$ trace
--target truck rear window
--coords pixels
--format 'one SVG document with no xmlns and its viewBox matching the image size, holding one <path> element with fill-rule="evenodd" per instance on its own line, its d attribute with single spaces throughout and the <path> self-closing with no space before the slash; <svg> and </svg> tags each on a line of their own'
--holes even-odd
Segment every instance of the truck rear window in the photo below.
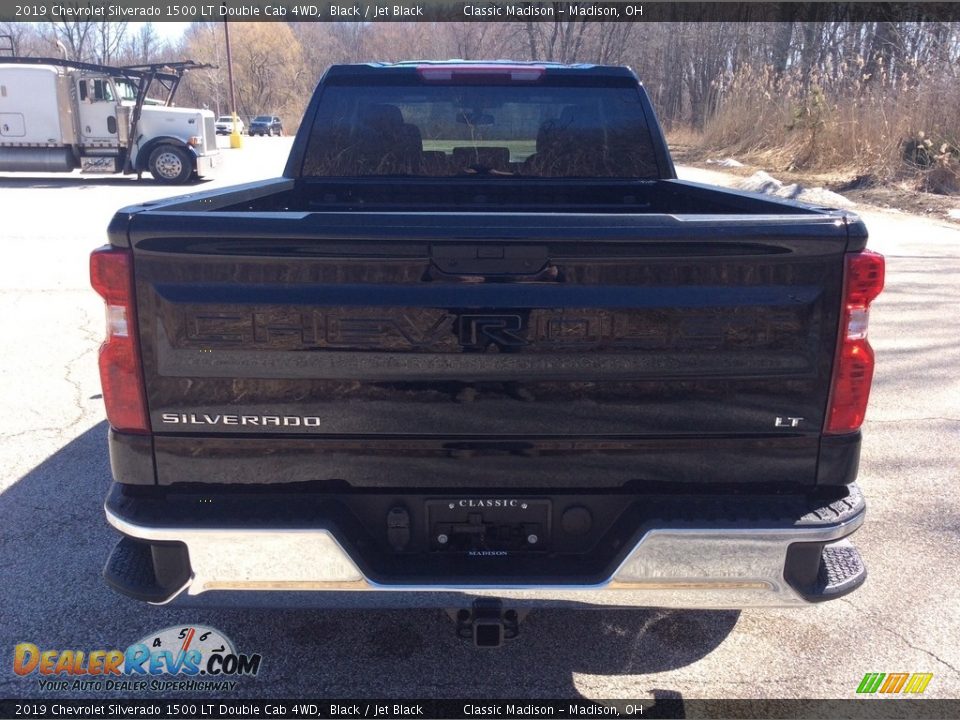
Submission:
<svg viewBox="0 0 960 720">
<path fill-rule="evenodd" d="M 653 144 L 636 88 L 615 87 L 547 87 L 467 85 L 420 86 L 330 86 L 324 89 L 309 142 L 302 175 L 318 177 L 412 176 L 439 177 L 626 178 L 651 179 L 659 176 Z"/>
</svg>

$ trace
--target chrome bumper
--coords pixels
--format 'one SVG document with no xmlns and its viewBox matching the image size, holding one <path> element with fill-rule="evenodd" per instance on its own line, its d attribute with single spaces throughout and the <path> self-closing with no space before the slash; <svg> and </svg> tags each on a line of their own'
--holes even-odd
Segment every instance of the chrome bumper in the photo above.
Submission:
<svg viewBox="0 0 960 720">
<path fill-rule="evenodd" d="M 379 606 L 369 595 L 381 594 L 386 608 L 399 605 L 444 607 L 450 596 L 477 596 L 502 598 L 517 607 L 572 605 L 623 607 L 709 608 L 722 609 L 797 606 L 810 604 L 783 576 L 789 546 L 794 543 L 837 543 L 853 533 L 864 521 L 864 509 L 843 521 L 828 525 L 736 529 L 657 528 L 645 533 L 609 579 L 599 584 L 582 586 L 508 585 L 405 586 L 377 584 L 366 577 L 332 534 L 323 529 L 267 530 L 147 527 L 129 522 L 106 507 L 107 520 L 124 535 L 144 541 L 185 543 L 192 572 L 188 581 L 165 602 L 213 591 L 325 591 L 315 594 L 318 606 L 343 594 L 366 595 L 360 605 Z M 410 602 L 397 602 L 398 596 Z"/>
<path fill-rule="evenodd" d="M 219 151 L 202 155 L 197 155 L 195 159 L 196 170 L 198 177 L 211 178 L 216 177 L 216 170 L 222 165 L 223 157 Z"/>
</svg>

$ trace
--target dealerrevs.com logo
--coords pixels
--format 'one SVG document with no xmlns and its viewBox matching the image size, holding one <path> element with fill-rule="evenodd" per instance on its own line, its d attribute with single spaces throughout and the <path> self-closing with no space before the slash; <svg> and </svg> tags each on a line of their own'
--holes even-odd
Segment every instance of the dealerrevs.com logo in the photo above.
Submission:
<svg viewBox="0 0 960 720">
<path fill-rule="evenodd" d="M 232 641 L 216 629 L 200 625 L 171 627 L 148 635 L 124 649 L 65 650 L 44 649 L 33 643 L 25 642 L 15 645 L 13 671 L 21 677 L 36 676 L 40 690 L 85 691 L 190 691 L 205 690 L 221 692 L 234 690 L 238 682 L 235 678 L 256 676 L 260 669 L 261 654 L 238 654 Z"/>
</svg>

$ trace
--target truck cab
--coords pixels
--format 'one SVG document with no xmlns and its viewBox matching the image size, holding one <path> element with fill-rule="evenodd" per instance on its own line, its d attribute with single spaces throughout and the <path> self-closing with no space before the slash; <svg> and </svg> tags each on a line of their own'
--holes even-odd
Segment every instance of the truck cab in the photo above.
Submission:
<svg viewBox="0 0 960 720">
<path fill-rule="evenodd" d="M 0 170 L 21 171 L 69 172 L 79 167 L 83 172 L 138 173 L 148 172 L 160 183 L 184 183 L 195 177 L 210 175 L 218 160 L 213 113 L 207 110 L 173 107 L 173 98 L 183 72 L 200 66 L 188 63 L 125 67 L 114 67 L 52 59 L 16 58 L 0 63 L 0 112 L 6 128 L 0 141 Z"/>
</svg>

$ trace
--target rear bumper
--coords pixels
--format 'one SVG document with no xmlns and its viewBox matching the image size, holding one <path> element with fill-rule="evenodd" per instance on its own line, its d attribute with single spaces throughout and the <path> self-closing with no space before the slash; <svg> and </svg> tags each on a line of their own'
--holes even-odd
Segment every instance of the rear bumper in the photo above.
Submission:
<svg viewBox="0 0 960 720">
<path fill-rule="evenodd" d="M 168 502 L 128 497 L 116 486 L 104 505 L 108 521 L 125 536 L 108 562 L 104 577 L 117 591 L 157 604 L 226 591 L 312 591 L 309 604 L 334 607 L 362 594 L 361 606 L 456 606 L 469 596 L 499 597 L 517 607 L 545 605 L 585 605 L 618 607 L 729 608 L 765 606 L 797 606 L 844 595 L 862 585 L 866 573 L 856 549 L 846 540 L 864 521 L 865 505 L 855 484 L 828 502 L 810 500 L 805 511 L 786 518 L 782 512 L 765 512 L 766 505 L 737 497 L 741 518 L 719 517 L 714 513 L 681 517 L 659 517 L 640 527 L 602 575 L 579 583 L 575 577 L 531 579 L 527 576 L 497 579 L 492 563 L 510 563 L 507 558 L 484 559 L 488 571 L 475 582 L 462 576 L 445 581 L 440 574 L 419 580 L 386 578 L 363 557 L 361 541 L 349 550 L 357 535 L 313 512 L 309 524 L 297 519 L 268 527 L 254 511 L 242 517 L 212 513 L 209 522 L 198 522 L 196 513 L 171 513 Z M 198 501 L 215 507 L 219 498 Z M 303 505 L 293 495 L 290 507 Z"/>
</svg>

